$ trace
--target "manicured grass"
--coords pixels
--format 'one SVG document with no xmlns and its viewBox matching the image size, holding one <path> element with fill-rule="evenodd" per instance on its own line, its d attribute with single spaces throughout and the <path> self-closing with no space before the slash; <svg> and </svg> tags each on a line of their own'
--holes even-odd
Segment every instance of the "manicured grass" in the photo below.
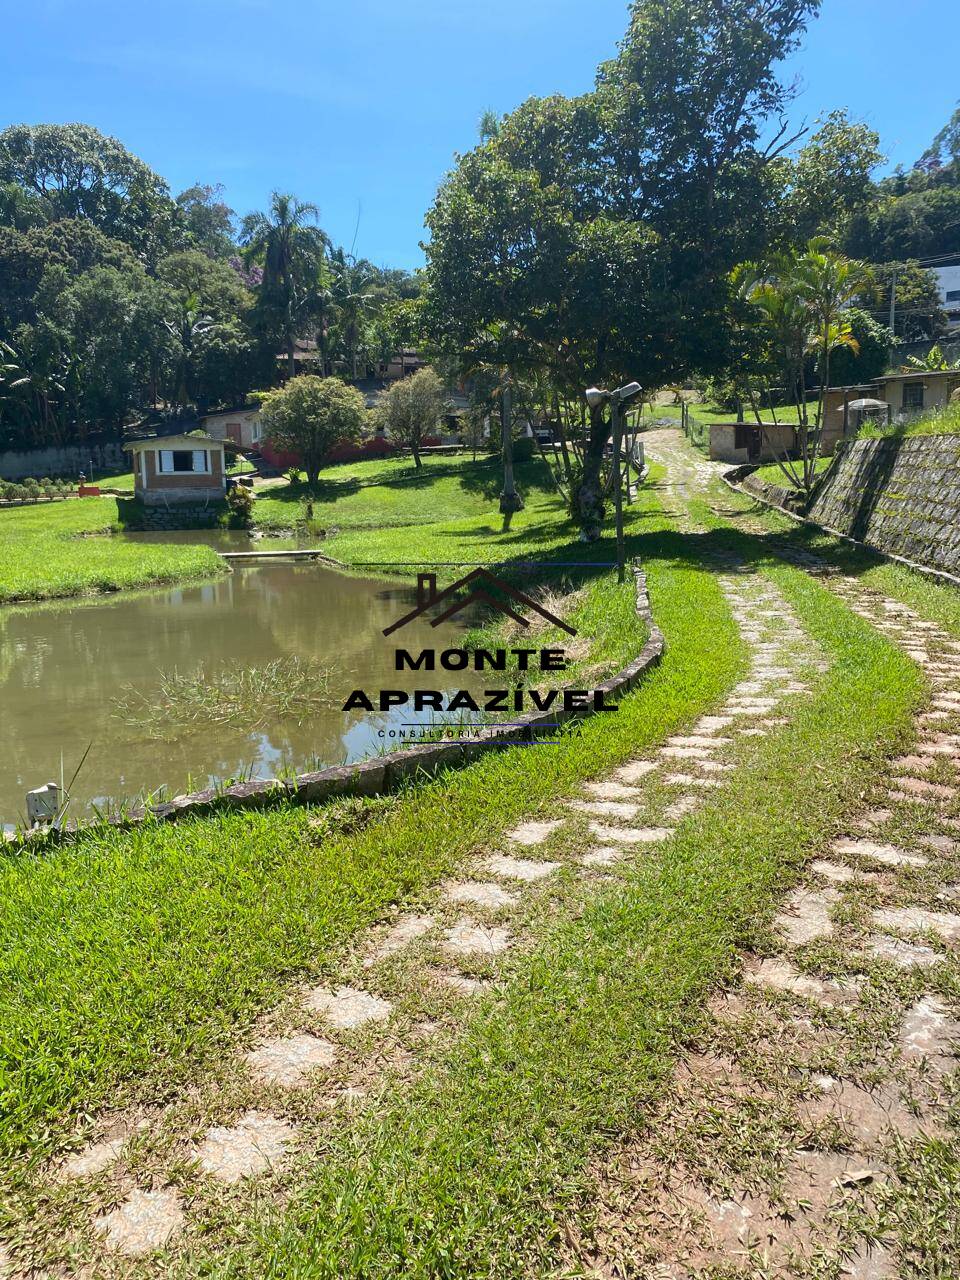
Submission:
<svg viewBox="0 0 960 1280">
<path fill-rule="evenodd" d="M 453 1049 L 404 1092 L 385 1097 L 359 1119 L 336 1128 L 310 1187 L 296 1198 L 286 1218 L 263 1219 L 251 1245 L 225 1258 L 206 1257 L 200 1270 L 219 1276 L 393 1277 L 526 1276 L 553 1273 L 558 1218 L 585 1190 L 585 1168 L 611 1134 L 629 1133 L 671 1063 L 676 1044 L 696 1028 L 704 994 L 757 932 L 802 860 L 824 848 L 885 754 L 905 743 L 923 688 L 923 676 L 888 642 L 804 573 L 780 566 L 767 569 L 830 661 L 830 669 L 789 727 L 761 743 L 729 789 L 679 830 L 657 858 L 642 859 L 625 887 L 612 888 L 553 926 L 499 997 L 483 1005 Z M 758 556 L 760 542 L 716 532 L 712 541 Z M 688 625 L 673 643 L 694 653 L 708 634 Z M 674 648 L 675 675 L 687 664 Z M 640 696 L 641 717 L 655 708 Z M 658 606 L 669 618 L 672 602 L 661 599 Z"/>
<path fill-rule="evenodd" d="M 253 511 L 256 525 L 266 528 L 289 528 L 307 519 L 307 502 L 312 500 L 314 525 L 319 528 L 366 529 L 383 526 L 414 526 L 484 519 L 499 524 L 498 499 L 503 480 L 499 459 L 480 454 L 474 462 L 468 453 L 452 457 L 427 455 L 419 471 L 407 456 L 331 466 L 321 473 L 316 494 L 311 497 L 304 482 L 265 489 L 258 497 Z M 516 467 L 517 484 L 531 510 L 553 512 L 561 506 L 543 461 L 536 459 Z"/>
<path fill-rule="evenodd" d="M 0 1084 L 0 1152 L 40 1150 L 78 1108 L 99 1107 L 190 1079 L 230 1041 L 294 970 L 329 973 L 352 935 L 398 901 L 437 881 L 473 850 L 502 838 L 502 831 L 524 816 L 547 810 L 581 783 L 685 725 L 721 698 L 743 669 L 743 646 L 714 578 L 696 563 L 698 548 L 667 530 L 651 489 L 634 509 L 631 551 L 645 559 L 656 614 L 670 646 L 664 661 L 614 715 L 596 717 L 555 745 L 506 751 L 387 800 L 333 805 L 330 813 L 352 816 L 319 832 L 308 824 L 308 812 L 285 805 L 259 812 L 230 812 L 132 831 L 92 830 L 60 848 L 7 856 L 0 864 Z M 617 586 L 612 569 L 580 571 L 589 597 L 580 608 L 607 618 L 603 652 L 637 652 L 643 629 L 632 613 L 632 582 Z M 557 550 L 554 559 L 570 559 L 577 543 Z"/>
<path fill-rule="evenodd" d="M 781 468 L 775 462 L 763 466 L 753 473 L 757 479 L 769 484 L 786 488 L 790 488 L 790 481 Z M 815 474 L 819 475 L 826 471 L 833 462 L 833 458 L 819 457 L 816 463 Z M 798 475 L 802 475 L 802 465 L 799 461 L 792 464 Z"/>
<path fill-rule="evenodd" d="M 118 517 L 117 499 L 105 496 L 0 510 L 0 601 L 49 599 L 94 591 L 108 591 L 212 575 L 224 571 L 223 563 L 211 548 L 200 546 L 138 545 L 108 536 Z"/>
</svg>

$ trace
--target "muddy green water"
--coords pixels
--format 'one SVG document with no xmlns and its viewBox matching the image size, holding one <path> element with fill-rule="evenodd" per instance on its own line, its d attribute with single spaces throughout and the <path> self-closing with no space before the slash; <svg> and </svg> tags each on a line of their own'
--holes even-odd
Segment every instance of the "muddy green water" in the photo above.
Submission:
<svg viewBox="0 0 960 1280">
<path fill-rule="evenodd" d="M 61 778 L 61 756 L 67 781 L 88 745 L 92 747 L 74 788 L 70 814 L 79 817 L 165 786 L 169 795 L 240 776 L 273 777 L 284 765 L 302 769 L 354 761 L 399 745 L 394 733 L 403 723 L 431 718 L 400 709 L 385 715 L 340 710 L 351 689 L 472 687 L 468 672 L 438 677 L 394 670 L 396 645 L 441 648 L 456 644 L 462 629 L 451 623 L 434 629 L 426 621 L 409 625 L 396 639 L 384 639 L 382 629 L 413 607 L 414 590 L 366 578 L 351 577 L 312 563 L 279 562 L 241 568 L 212 582 L 57 606 L 0 610 L 0 822 L 8 827 L 23 819 L 26 790 Z M 271 716 L 257 726 L 200 722 L 172 733 L 163 721 L 129 724 L 119 709 L 130 686 L 149 701 L 159 694 L 162 675 L 190 676 L 201 669 L 212 677 L 292 657 L 328 667 L 330 708 L 311 708 L 299 725 L 295 716 Z"/>
</svg>

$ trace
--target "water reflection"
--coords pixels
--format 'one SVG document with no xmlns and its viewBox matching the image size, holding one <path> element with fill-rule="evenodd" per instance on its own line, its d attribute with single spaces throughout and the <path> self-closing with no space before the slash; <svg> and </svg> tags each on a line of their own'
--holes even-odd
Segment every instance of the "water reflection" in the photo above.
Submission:
<svg viewBox="0 0 960 1280">
<path fill-rule="evenodd" d="M 373 580 L 348 577 L 314 564 L 276 563 L 238 569 L 215 581 L 91 603 L 0 612 L 0 818 L 7 826 L 22 816 L 25 790 L 60 777 L 61 761 L 68 779 L 89 742 L 93 745 L 74 792 L 80 807 L 126 798 L 163 785 L 173 792 L 244 774 L 271 776 L 284 764 L 340 763 L 365 757 L 384 745 L 377 729 L 415 718 L 406 709 L 388 718 L 338 710 L 352 689 L 431 687 L 431 676 L 394 671 L 394 640 L 384 640 L 381 630 L 412 605 L 414 592 Z M 301 726 L 289 719 L 250 731 L 212 723 L 163 743 L 115 716 L 115 699 L 128 684 L 150 696 L 157 689 L 160 673 L 219 672 L 262 664 L 284 656 L 322 662 L 334 668 L 330 689 L 338 709 L 311 713 Z M 462 628 L 453 623 L 434 629 L 422 620 L 403 631 L 403 645 L 440 647 L 455 643 Z M 476 687 L 458 673 L 456 686 Z"/>
</svg>

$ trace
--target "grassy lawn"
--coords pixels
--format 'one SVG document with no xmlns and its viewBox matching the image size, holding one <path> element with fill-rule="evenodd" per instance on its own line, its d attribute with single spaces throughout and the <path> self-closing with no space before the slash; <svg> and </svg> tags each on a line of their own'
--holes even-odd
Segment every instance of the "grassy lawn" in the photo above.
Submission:
<svg viewBox="0 0 960 1280">
<path fill-rule="evenodd" d="M 579 783 L 692 720 L 723 695 L 742 669 L 742 647 L 718 587 L 682 540 L 666 535 L 651 490 L 632 511 L 632 549 L 647 561 L 655 610 L 671 646 L 665 661 L 613 717 L 597 717 L 555 746 L 504 752 L 401 795 L 370 803 L 344 802 L 331 807 L 331 823 L 319 832 L 308 823 L 308 811 L 282 806 L 256 813 L 229 813 L 167 825 L 149 825 L 129 833 L 92 831 L 55 851 L 9 857 L 0 864 L 0 927 L 7 942 L 0 964 L 0 1148 L 5 1154 L 43 1147 L 57 1117 L 191 1078 L 277 990 L 293 969 L 321 973 L 332 965 L 354 932 L 449 872 L 472 849 L 500 839 L 504 828 L 574 792 Z M 585 597 L 580 607 L 598 628 L 598 652 L 634 655 L 643 635 L 633 612 L 632 583 L 618 586 L 609 567 L 580 571 Z M 553 560 L 569 560 L 579 544 L 565 544 L 542 560 L 547 577 Z M 343 831 L 333 818 L 354 815 Z"/>
<path fill-rule="evenodd" d="M 406 456 L 331 466 L 321 472 L 316 494 L 312 496 L 314 526 L 321 530 L 416 526 L 478 520 L 500 527 L 497 505 L 503 475 L 498 459 L 480 455 L 475 462 L 466 453 L 455 458 L 427 455 L 420 470 Z M 253 511 L 256 525 L 265 529 L 288 529 L 307 520 L 307 504 L 311 497 L 304 481 L 266 489 L 258 497 Z M 532 511 L 555 513 L 560 505 L 544 463 L 537 459 L 516 467 L 517 484 Z"/>
<path fill-rule="evenodd" d="M 867 422 L 861 427 L 857 438 L 903 438 L 918 435 L 954 434 L 960 432 L 960 402 L 948 405 L 941 410 L 902 424 L 881 422 Z"/>
<path fill-rule="evenodd" d="M 137 545 L 107 536 L 117 520 L 117 499 L 103 496 L 0 510 L 0 601 L 37 600 L 176 581 L 223 572 L 223 563 L 208 546 Z"/>
<path fill-rule="evenodd" d="M 766 918 L 774 895 L 788 885 L 801 860 L 823 848 L 883 752 L 894 750 L 907 731 L 923 682 L 910 661 L 800 571 L 772 566 L 771 575 L 830 659 L 830 670 L 790 727 L 763 743 L 733 787 L 702 814 L 683 825 L 657 858 L 642 860 L 625 884 L 601 894 L 549 930 L 497 1002 L 486 1002 L 451 1052 L 408 1091 L 383 1099 L 360 1119 L 334 1129 L 323 1163 L 286 1218 L 264 1219 L 249 1246 L 226 1260 L 203 1259 L 216 1276 L 515 1276 L 547 1273 L 555 1257 L 555 1222 L 582 1190 L 584 1165 L 611 1133 L 630 1131 L 669 1066 L 676 1042 L 692 1034 L 705 991 Z M 695 649 L 706 636 L 688 627 L 674 642 Z M 658 608 L 670 618 L 669 584 L 662 580 Z M 653 681 L 637 703 L 652 711 Z M 751 539 L 730 538 L 729 542 L 750 551 Z M 673 651 L 676 676 L 685 658 Z"/>
<path fill-rule="evenodd" d="M 782 469 L 775 463 L 770 463 L 759 468 L 753 474 L 760 480 L 765 483 L 787 488 L 791 484 Z M 815 470 L 815 474 L 819 476 L 825 472 L 833 462 L 833 458 L 818 457 Z M 798 473 L 802 473 L 801 463 L 795 463 L 794 466 Z"/>
</svg>

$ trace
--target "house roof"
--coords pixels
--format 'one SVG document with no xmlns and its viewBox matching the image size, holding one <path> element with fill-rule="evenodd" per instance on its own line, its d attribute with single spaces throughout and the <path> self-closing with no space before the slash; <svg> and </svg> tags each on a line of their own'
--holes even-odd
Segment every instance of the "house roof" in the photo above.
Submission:
<svg viewBox="0 0 960 1280">
<path fill-rule="evenodd" d="M 251 413 L 258 413 L 261 406 L 252 404 L 243 404 L 229 408 L 214 410 L 200 415 L 201 423 L 211 418 L 230 417 L 240 414 Z"/>
<path fill-rule="evenodd" d="M 960 369 L 951 370 L 922 370 L 918 371 L 906 370 L 886 373 L 867 383 L 832 386 L 826 389 L 831 392 L 849 392 L 875 390 L 881 384 L 892 381 L 902 381 L 925 380 L 947 378 L 960 379 Z"/>
<path fill-rule="evenodd" d="M 202 433 L 174 433 L 166 435 L 156 435 L 129 441 L 122 446 L 124 450 L 137 451 L 147 447 L 174 447 L 181 444 L 184 448 L 194 448 L 211 445 L 221 448 L 228 447 L 230 442 L 221 441 Z"/>
</svg>

